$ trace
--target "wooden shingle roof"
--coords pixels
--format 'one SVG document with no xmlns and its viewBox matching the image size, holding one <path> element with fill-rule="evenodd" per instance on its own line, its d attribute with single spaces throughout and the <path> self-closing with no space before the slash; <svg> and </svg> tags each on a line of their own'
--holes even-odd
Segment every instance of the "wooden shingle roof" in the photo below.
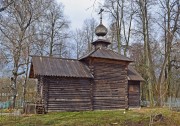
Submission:
<svg viewBox="0 0 180 126">
<path fill-rule="evenodd" d="M 72 59 L 64 59 L 60 58 L 48 57 L 32 56 L 32 61 L 31 65 L 30 74 L 29 73 L 30 78 L 34 78 L 34 77 L 39 75 L 44 76 L 52 76 L 69 77 L 74 77 L 89 78 L 93 78 L 93 76 L 90 71 L 89 68 L 80 61 Z"/>
<path fill-rule="evenodd" d="M 128 75 L 127 73 L 128 80 L 139 81 L 144 81 L 144 80 L 141 76 L 132 66 L 128 66 Z"/>
<path fill-rule="evenodd" d="M 109 49 L 101 48 L 99 48 L 95 50 L 84 56 L 79 59 L 82 60 L 89 57 L 101 58 L 105 59 L 118 60 L 122 61 L 133 62 L 133 60 L 129 58 L 119 54 L 118 53 L 113 51 Z"/>
</svg>

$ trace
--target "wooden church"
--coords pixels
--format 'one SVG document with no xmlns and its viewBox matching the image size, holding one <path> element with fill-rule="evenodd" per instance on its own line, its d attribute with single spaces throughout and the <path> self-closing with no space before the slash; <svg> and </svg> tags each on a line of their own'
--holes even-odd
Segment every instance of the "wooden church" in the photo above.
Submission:
<svg viewBox="0 0 180 126">
<path fill-rule="evenodd" d="M 104 39 L 104 37 L 107 33 L 107 29 L 102 23 L 102 17 L 101 19 L 100 25 L 96 27 L 95 32 L 98 37 L 98 39 L 92 43 L 94 49 L 88 54 L 76 60 L 74 59 L 67 59 L 51 57 L 32 56 L 32 60 L 29 77 L 38 79 L 37 91 L 40 96 L 46 112 L 57 111 L 69 111 L 92 110 L 96 110 L 127 109 L 131 107 L 140 107 L 140 81 L 143 81 L 143 78 L 129 65 L 132 61 L 131 59 L 121 55 L 107 48 L 110 42 Z"/>
</svg>

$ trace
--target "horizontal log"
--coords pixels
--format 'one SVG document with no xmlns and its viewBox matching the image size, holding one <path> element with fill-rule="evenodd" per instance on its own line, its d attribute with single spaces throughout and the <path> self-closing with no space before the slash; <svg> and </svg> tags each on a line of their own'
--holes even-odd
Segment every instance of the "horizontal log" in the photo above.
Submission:
<svg viewBox="0 0 180 126">
<path fill-rule="evenodd" d="M 95 105 L 98 104 L 102 105 L 105 104 L 116 104 L 120 105 L 125 103 L 125 100 L 118 100 L 120 101 L 115 100 L 111 100 L 107 101 L 108 100 L 103 100 L 97 99 L 99 100 L 93 100 L 93 102 Z"/>
<path fill-rule="evenodd" d="M 53 97 L 57 96 L 60 97 L 68 96 L 69 97 L 78 97 L 82 96 L 83 97 L 87 97 L 91 96 L 90 93 L 84 93 L 86 92 L 82 93 L 78 93 L 76 92 L 70 93 L 71 92 L 60 93 L 56 92 L 58 93 L 49 93 L 48 96 Z"/>
<path fill-rule="evenodd" d="M 105 96 L 107 97 L 95 97 L 92 99 L 97 100 L 115 100 L 119 101 L 120 100 L 124 100 L 125 98 L 124 97 L 120 97 L 116 96 L 117 97 L 112 96 L 114 97 L 110 96 Z"/>
<path fill-rule="evenodd" d="M 80 103 L 78 104 L 67 104 L 69 105 L 65 104 L 58 104 L 48 103 L 48 108 L 52 107 L 59 108 L 65 108 L 78 107 L 76 108 L 81 107 L 85 107 L 90 108 L 91 106 L 92 105 L 87 103 L 87 104 Z"/>
<path fill-rule="evenodd" d="M 89 108 L 93 106 L 90 104 L 68 104 L 70 105 L 65 104 L 59 105 L 61 104 L 48 104 L 48 108 L 54 108 L 52 107 L 57 108 L 72 108 L 70 107 L 75 108 L 73 107 L 77 108 L 80 107 L 78 108 L 83 107 Z"/>
<path fill-rule="evenodd" d="M 74 108 L 79 109 L 83 109 L 81 108 L 86 109 L 84 108 L 88 109 L 86 108 L 93 108 L 89 105 L 90 106 L 81 106 L 73 105 L 75 106 L 71 105 L 67 105 L 69 106 L 65 105 L 59 106 L 61 105 L 56 106 L 52 105 L 48 105 L 48 109 L 56 109 L 54 108 L 62 109 L 66 109 L 64 108 L 72 109 Z"/>
<path fill-rule="evenodd" d="M 90 96 L 79 96 L 81 95 L 77 96 L 69 96 L 71 95 L 67 96 L 66 95 L 59 97 L 61 96 L 55 95 L 49 95 L 51 96 L 47 96 L 47 98 L 52 99 L 90 99 Z"/>
<path fill-rule="evenodd" d="M 62 99 L 58 98 L 60 99 L 56 99 L 52 98 L 54 99 L 50 98 L 48 100 L 49 102 L 54 101 L 52 102 L 56 101 L 60 102 L 58 101 L 67 102 L 89 102 L 91 100 L 89 99 Z"/>
<path fill-rule="evenodd" d="M 128 106 L 122 105 L 120 106 L 94 106 L 93 109 L 96 110 L 103 110 L 116 109 L 124 109 Z"/>
<path fill-rule="evenodd" d="M 125 93 L 123 96 L 123 94 L 121 95 L 115 94 L 110 94 L 112 95 L 107 94 L 103 93 L 105 94 L 102 93 L 100 94 L 94 94 L 93 97 L 96 98 L 102 98 L 109 97 L 113 98 L 114 97 L 125 97 Z"/>
</svg>

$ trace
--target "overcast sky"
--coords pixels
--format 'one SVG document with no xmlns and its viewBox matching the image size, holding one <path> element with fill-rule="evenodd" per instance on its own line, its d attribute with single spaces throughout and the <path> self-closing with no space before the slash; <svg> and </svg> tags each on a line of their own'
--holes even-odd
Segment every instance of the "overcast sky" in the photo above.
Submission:
<svg viewBox="0 0 180 126">
<path fill-rule="evenodd" d="M 88 18 L 98 18 L 97 20 L 99 20 L 99 17 L 97 13 L 99 12 L 95 12 L 95 8 L 93 8 L 94 3 L 95 1 L 97 6 L 98 2 L 100 2 L 103 0 L 56 0 L 59 2 L 63 3 L 64 7 L 65 5 L 64 12 L 67 17 L 68 15 L 70 22 L 71 20 L 71 25 L 72 29 L 81 28 L 82 25 L 84 20 Z"/>
</svg>

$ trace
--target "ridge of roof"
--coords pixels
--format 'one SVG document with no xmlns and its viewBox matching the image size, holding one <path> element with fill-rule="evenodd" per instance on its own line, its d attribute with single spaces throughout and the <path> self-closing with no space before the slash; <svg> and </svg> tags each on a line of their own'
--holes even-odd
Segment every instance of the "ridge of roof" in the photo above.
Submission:
<svg viewBox="0 0 180 126">
<path fill-rule="evenodd" d="M 73 60 L 78 61 L 78 59 L 65 58 L 58 57 L 48 56 L 44 56 L 34 55 L 30 55 L 30 57 L 40 57 L 45 58 L 56 59 L 69 60 Z"/>
</svg>

